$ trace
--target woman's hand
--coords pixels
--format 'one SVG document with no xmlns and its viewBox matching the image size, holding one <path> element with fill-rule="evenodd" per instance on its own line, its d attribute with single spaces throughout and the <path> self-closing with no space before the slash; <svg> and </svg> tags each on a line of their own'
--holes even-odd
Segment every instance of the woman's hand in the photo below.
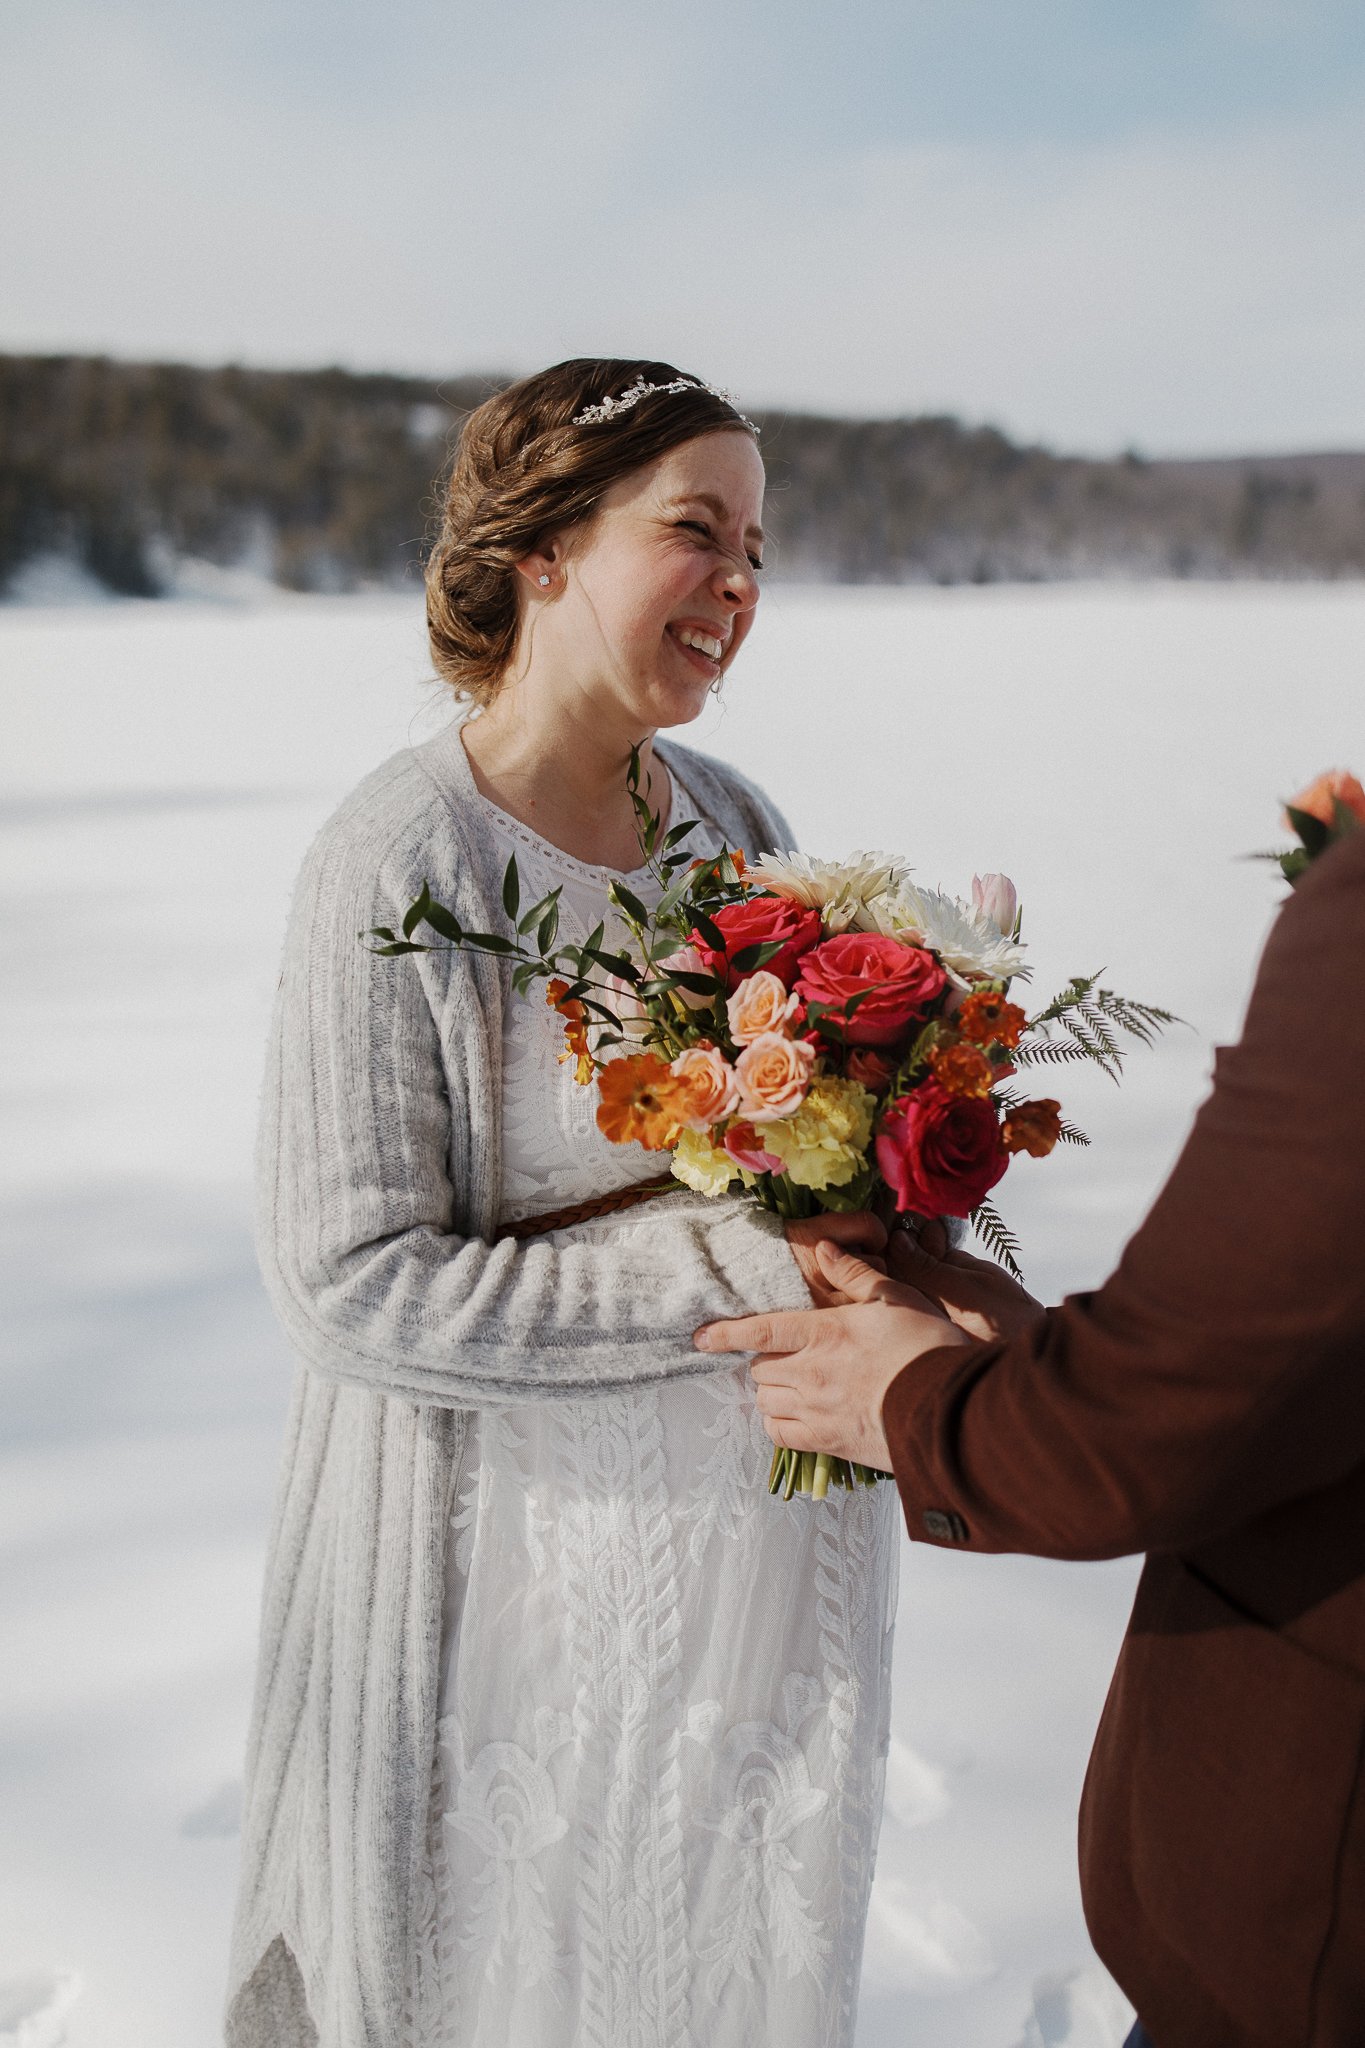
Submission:
<svg viewBox="0 0 1365 2048">
<path fill-rule="evenodd" d="M 920 1291 L 942 1309 L 960 1329 L 977 1341 L 1007 1339 L 1029 1326 L 1045 1312 L 1044 1306 L 992 1261 L 949 1249 L 941 1226 L 930 1225 L 916 1236 L 904 1231 L 893 1231 L 887 1252 L 886 1267 L 892 1278 Z M 838 1283 L 837 1264 L 832 1261 L 825 1280 L 831 1287 Z"/>
<path fill-rule="evenodd" d="M 865 1263 L 880 1272 L 886 1271 L 882 1255 L 887 1245 L 887 1233 L 881 1222 L 868 1212 L 838 1214 L 826 1213 L 807 1219 L 789 1221 L 785 1227 L 789 1245 L 806 1282 L 815 1308 L 838 1306 L 849 1298 L 821 1264 L 818 1248 L 822 1243 L 856 1253 Z"/>
</svg>

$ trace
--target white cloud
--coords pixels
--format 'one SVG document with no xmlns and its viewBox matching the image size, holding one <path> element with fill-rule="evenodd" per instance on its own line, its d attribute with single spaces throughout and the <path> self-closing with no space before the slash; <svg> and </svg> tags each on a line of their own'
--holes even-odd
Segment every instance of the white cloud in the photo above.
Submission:
<svg viewBox="0 0 1365 2048">
<path fill-rule="evenodd" d="M 812 138 L 804 170 L 755 179 L 741 111 L 728 148 L 685 151 L 662 193 L 641 170 L 673 107 L 673 73 L 658 47 L 623 37 L 536 53 L 498 92 L 427 78 L 400 115 L 386 93 L 363 120 L 348 105 L 255 97 L 111 17 L 88 13 L 78 34 L 69 19 L 15 71 L 49 80 L 42 92 L 14 92 L 0 153 L 0 186 L 25 196 L 0 229 L 9 319 L 3 345 L 440 370 L 533 366 L 568 352 L 650 353 L 694 366 L 753 402 L 878 412 L 948 409 L 1072 447 L 1201 450 L 1365 442 L 1359 366 L 1365 335 L 1365 107 L 1252 131 L 1054 145 L 929 143 L 842 154 Z M 1212 5 L 1273 14 L 1272 0 L 1207 0 Z"/>
</svg>

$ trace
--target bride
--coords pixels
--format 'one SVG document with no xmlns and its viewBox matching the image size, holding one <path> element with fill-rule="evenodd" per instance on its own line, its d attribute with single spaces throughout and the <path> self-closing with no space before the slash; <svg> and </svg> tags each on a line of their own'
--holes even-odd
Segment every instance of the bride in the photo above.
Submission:
<svg viewBox="0 0 1365 2048">
<path fill-rule="evenodd" d="M 465 715 L 370 775 L 324 829 L 308 856 L 290 921 L 265 1093 L 259 1163 L 262 1265 L 300 1361 L 267 1579 L 226 2039 L 237 2048 L 749 2048 L 848 2048 L 881 1802 L 897 1536 L 891 1487 L 781 1505 L 764 1490 L 769 1454 L 743 1363 L 693 1351 L 699 1323 L 823 1297 L 814 1240 L 879 1241 L 879 1225 L 851 1216 L 783 1227 L 750 1204 L 688 1193 L 540 1231 L 535 1220 L 659 1174 L 659 1155 L 605 1141 L 541 992 L 517 998 L 491 958 L 442 951 L 378 961 L 357 935 L 397 920 L 425 881 L 469 929 L 497 929 L 501 873 L 513 853 L 532 898 L 559 887 L 563 938 L 580 943 L 610 911 L 611 880 L 649 897 L 624 776 L 635 743 L 665 823 L 695 819 L 694 851 L 786 849 L 788 829 L 758 789 L 716 762 L 652 735 L 695 720 L 753 626 L 764 476 L 754 429 L 724 396 L 661 363 L 580 359 L 529 378 L 482 405 L 464 425 L 427 581 L 432 654 Z"/>
</svg>

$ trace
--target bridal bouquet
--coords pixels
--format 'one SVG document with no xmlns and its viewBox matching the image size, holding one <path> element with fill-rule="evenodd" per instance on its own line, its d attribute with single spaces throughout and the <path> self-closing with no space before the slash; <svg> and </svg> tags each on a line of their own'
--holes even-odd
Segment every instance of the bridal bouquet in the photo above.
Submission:
<svg viewBox="0 0 1365 2048">
<path fill-rule="evenodd" d="M 1172 1015 L 1125 999 L 1081 976 L 1032 1016 L 1009 996 L 1013 983 L 1028 980 L 1015 887 L 1002 875 L 975 879 L 970 903 L 914 884 L 901 861 L 875 853 L 833 863 L 796 854 L 760 856 L 750 867 L 739 849 L 695 861 L 685 847 L 696 820 L 664 830 L 641 787 L 638 755 L 628 777 L 643 856 L 661 893 L 652 909 L 619 880 L 609 891 L 630 943 L 614 950 L 601 923 L 582 945 L 558 944 L 558 890 L 523 906 L 515 857 L 504 872 L 503 901 L 511 933 L 471 933 L 424 888 L 396 931 L 378 926 L 366 935 L 385 956 L 432 949 L 414 934 L 424 927 L 448 946 L 509 957 L 518 994 L 541 982 L 565 1029 L 561 1059 L 598 1092 L 597 1123 L 609 1140 L 669 1154 L 672 1179 L 711 1197 L 736 1188 L 785 1218 L 877 1208 L 916 1218 L 967 1218 L 997 1258 L 1017 1275 L 1017 1243 L 989 1197 L 1018 1153 L 1042 1159 L 1060 1142 L 1088 1142 L 1051 1097 L 1031 1098 L 1013 1083 L 1028 1069 L 1088 1060 L 1118 1078 L 1124 1036 L 1149 1044 Z M 824 1494 L 830 1484 L 874 1483 L 881 1474 L 828 1457 L 777 1450 L 769 1480 L 773 1491 Z"/>
</svg>

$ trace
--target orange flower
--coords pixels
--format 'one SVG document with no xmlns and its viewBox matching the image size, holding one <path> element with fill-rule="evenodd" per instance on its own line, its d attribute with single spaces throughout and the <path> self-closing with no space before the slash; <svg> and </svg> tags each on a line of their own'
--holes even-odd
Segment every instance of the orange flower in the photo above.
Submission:
<svg viewBox="0 0 1365 2048">
<path fill-rule="evenodd" d="M 1345 770 L 1336 769 L 1324 772 L 1302 792 L 1291 800 L 1292 808 L 1309 814 L 1328 827 L 1334 827 L 1336 822 L 1334 804 L 1341 803 L 1361 824 L 1365 824 L 1365 790 L 1356 776 Z"/>
<path fill-rule="evenodd" d="M 984 1098 L 988 1095 L 995 1076 L 990 1062 L 977 1046 L 965 1042 L 935 1049 L 930 1056 L 934 1077 L 946 1092 L 953 1095 Z"/>
<path fill-rule="evenodd" d="M 1008 1050 L 1017 1047 L 1027 1026 L 1027 1014 L 1018 1006 L 1007 1001 L 1003 994 L 992 990 L 982 990 L 967 997 L 951 1021 L 963 1037 L 982 1048 L 996 1042 Z"/>
<path fill-rule="evenodd" d="M 667 1150 L 678 1141 L 686 1105 L 680 1098 L 679 1082 L 666 1063 L 651 1052 L 610 1060 L 598 1074 L 599 1105 L 595 1116 L 598 1127 L 610 1142 L 621 1144 L 637 1142 L 652 1150 Z"/>
<path fill-rule="evenodd" d="M 1061 1136 L 1060 1106 L 1055 1100 L 1041 1099 L 1022 1103 L 1007 1114 L 1002 1127 L 1002 1142 L 1009 1153 L 1026 1152 L 1034 1158 L 1046 1157 L 1054 1148 Z"/>
<path fill-rule="evenodd" d="M 588 1043 L 588 1014 L 583 1003 L 577 999 L 567 1000 L 569 984 L 557 977 L 547 982 L 546 1003 L 558 1012 L 564 1021 L 565 1049 L 557 1056 L 560 1064 L 572 1059 L 576 1061 L 574 1080 L 579 1085 L 588 1085 L 593 1076 L 593 1064 Z"/>
<path fill-rule="evenodd" d="M 738 879 L 743 880 L 747 871 L 747 863 L 743 848 L 726 849 Z M 708 859 L 713 857 L 699 857 L 692 861 L 689 872 L 694 872 L 699 868 L 708 864 Z"/>
</svg>

